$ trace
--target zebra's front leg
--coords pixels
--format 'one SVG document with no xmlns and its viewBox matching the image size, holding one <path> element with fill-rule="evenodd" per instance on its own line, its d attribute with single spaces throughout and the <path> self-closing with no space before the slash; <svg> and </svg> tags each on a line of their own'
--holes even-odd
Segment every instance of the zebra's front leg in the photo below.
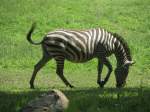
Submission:
<svg viewBox="0 0 150 112">
<path fill-rule="evenodd" d="M 108 59 L 106 57 L 105 59 L 104 57 L 103 62 L 106 66 L 108 68 L 108 72 L 104 80 L 102 82 L 101 80 L 101 85 L 104 86 L 107 82 L 109 78 L 112 71 L 112 66 Z"/>
<path fill-rule="evenodd" d="M 101 75 L 103 67 L 103 63 L 99 61 L 101 60 L 99 58 L 98 60 L 98 64 L 97 68 L 98 72 L 97 82 L 101 88 L 102 87 L 105 85 L 102 84 Z"/>
<path fill-rule="evenodd" d="M 57 72 L 57 74 L 60 78 L 65 84 L 65 85 L 70 87 L 71 88 L 75 87 L 71 85 L 64 76 L 63 72 L 64 66 L 64 58 L 57 58 L 56 60 L 55 58 L 57 65 L 56 74 Z"/>
</svg>

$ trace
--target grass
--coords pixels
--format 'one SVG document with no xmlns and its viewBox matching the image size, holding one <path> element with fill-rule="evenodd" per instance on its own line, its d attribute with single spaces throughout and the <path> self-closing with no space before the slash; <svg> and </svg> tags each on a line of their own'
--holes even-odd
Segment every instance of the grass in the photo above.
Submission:
<svg viewBox="0 0 150 112">
<path fill-rule="evenodd" d="M 146 101 L 150 98 L 149 93 L 150 92 L 149 89 L 145 89 L 129 88 L 124 89 L 121 93 L 118 93 L 118 91 L 116 89 L 108 88 L 101 90 L 97 88 L 89 88 L 85 89 L 81 88 L 83 89 L 65 90 L 64 93 L 71 99 L 70 101 L 70 105 L 66 112 L 91 112 L 94 110 L 95 112 L 99 112 L 103 111 L 108 112 L 129 112 L 134 111 L 141 112 L 149 112 L 149 103 Z M 4 112 L 13 112 L 19 110 L 21 105 L 23 105 L 30 101 L 30 100 L 43 93 L 47 91 L 43 90 L 43 91 L 36 90 L 32 91 L 24 92 L 0 92 L 1 97 L 0 101 L 4 103 L 1 103 L 1 111 Z M 120 97 L 118 97 L 118 94 L 120 94 Z M 9 104 L 9 109 L 8 107 Z"/>
<path fill-rule="evenodd" d="M 149 20 L 150 16 L 149 12 L 150 8 L 150 1 L 148 0 L 140 1 L 142 0 L 129 0 L 131 1 L 123 0 L 82 0 L 42 0 L 25 0 L 0 0 L 0 76 L 0 112 L 18 112 L 19 109 L 29 101 L 35 98 L 40 94 L 53 88 L 63 90 L 70 100 L 70 106 L 66 112 L 102 112 L 100 111 L 109 112 L 150 112 L 150 106 L 149 102 L 150 96 L 150 47 L 150 24 Z M 102 27 L 112 32 L 116 32 L 124 37 L 132 51 L 132 58 L 136 61 L 136 65 L 131 68 L 126 87 L 123 89 L 118 91 L 115 87 L 115 81 L 114 74 L 112 74 L 110 79 L 104 89 L 99 89 L 96 83 L 97 71 L 96 69 L 97 65 L 97 59 L 92 60 L 87 63 L 77 64 L 71 63 L 66 61 L 65 66 L 65 75 L 69 81 L 75 85 L 75 89 L 66 88 L 59 78 L 56 76 L 55 69 L 56 69 L 54 60 L 48 63 L 39 73 L 35 82 L 36 88 L 35 90 L 29 90 L 29 82 L 34 64 L 41 58 L 41 50 L 39 46 L 31 46 L 26 40 L 26 34 L 34 21 L 37 22 L 37 27 L 33 37 L 34 41 L 40 41 L 46 32 L 51 31 L 51 30 L 63 28 L 74 29 L 84 29 Z M 110 56 L 110 60 L 114 68 L 116 63 L 114 56 Z M 105 67 L 102 75 L 106 74 L 107 69 Z"/>
</svg>

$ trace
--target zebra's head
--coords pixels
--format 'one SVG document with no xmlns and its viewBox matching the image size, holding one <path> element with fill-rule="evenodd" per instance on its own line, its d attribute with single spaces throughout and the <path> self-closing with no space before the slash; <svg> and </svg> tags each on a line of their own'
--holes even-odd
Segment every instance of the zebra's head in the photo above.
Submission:
<svg viewBox="0 0 150 112">
<path fill-rule="evenodd" d="M 135 63 L 134 61 L 127 61 L 127 63 L 125 63 L 125 64 L 121 66 L 116 68 L 115 71 L 116 83 L 116 87 L 119 88 L 124 87 L 124 86 L 126 83 L 126 79 L 128 75 L 129 71 L 129 67 Z"/>
<path fill-rule="evenodd" d="M 119 35 L 115 33 L 113 33 L 113 35 L 116 39 L 115 45 L 116 51 L 115 49 L 115 54 L 117 61 L 117 68 L 115 70 L 116 84 L 117 82 L 116 87 L 118 88 L 122 87 L 126 84 L 126 80 L 128 75 L 130 66 L 134 64 L 136 62 L 132 61 L 131 53 L 128 45 L 126 41 Z"/>
</svg>

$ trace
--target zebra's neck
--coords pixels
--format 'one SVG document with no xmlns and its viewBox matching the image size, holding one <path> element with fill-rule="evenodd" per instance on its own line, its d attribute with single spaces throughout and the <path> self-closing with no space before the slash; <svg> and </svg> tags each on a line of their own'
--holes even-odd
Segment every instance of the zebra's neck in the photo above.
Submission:
<svg viewBox="0 0 150 112">
<path fill-rule="evenodd" d="M 130 50 L 127 44 L 123 38 L 116 34 L 115 33 L 115 37 L 117 40 L 115 44 L 115 48 L 116 48 L 114 53 L 116 57 L 117 63 L 117 67 L 119 67 L 123 65 L 128 61 L 129 61 L 133 60 L 131 59 Z"/>
<path fill-rule="evenodd" d="M 126 56 L 123 55 L 126 53 L 120 52 L 115 52 L 115 56 L 117 61 L 117 67 L 119 67 L 125 64 L 126 61 L 128 60 Z"/>
</svg>

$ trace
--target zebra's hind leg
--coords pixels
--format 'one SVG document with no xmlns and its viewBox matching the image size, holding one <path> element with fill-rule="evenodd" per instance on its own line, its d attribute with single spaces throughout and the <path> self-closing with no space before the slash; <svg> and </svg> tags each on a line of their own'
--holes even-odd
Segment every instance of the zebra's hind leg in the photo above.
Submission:
<svg viewBox="0 0 150 112">
<path fill-rule="evenodd" d="M 64 66 L 64 58 L 62 57 L 58 57 L 56 58 L 55 58 L 57 65 L 56 74 L 57 72 L 57 74 L 60 78 L 65 84 L 65 85 L 70 87 L 71 88 L 75 87 L 71 85 L 64 76 L 63 72 Z"/>
<path fill-rule="evenodd" d="M 37 72 L 48 62 L 51 58 L 47 56 L 43 56 L 41 60 L 34 66 L 34 70 L 32 76 L 30 80 L 30 88 L 33 89 L 34 89 L 34 82 Z"/>
</svg>

